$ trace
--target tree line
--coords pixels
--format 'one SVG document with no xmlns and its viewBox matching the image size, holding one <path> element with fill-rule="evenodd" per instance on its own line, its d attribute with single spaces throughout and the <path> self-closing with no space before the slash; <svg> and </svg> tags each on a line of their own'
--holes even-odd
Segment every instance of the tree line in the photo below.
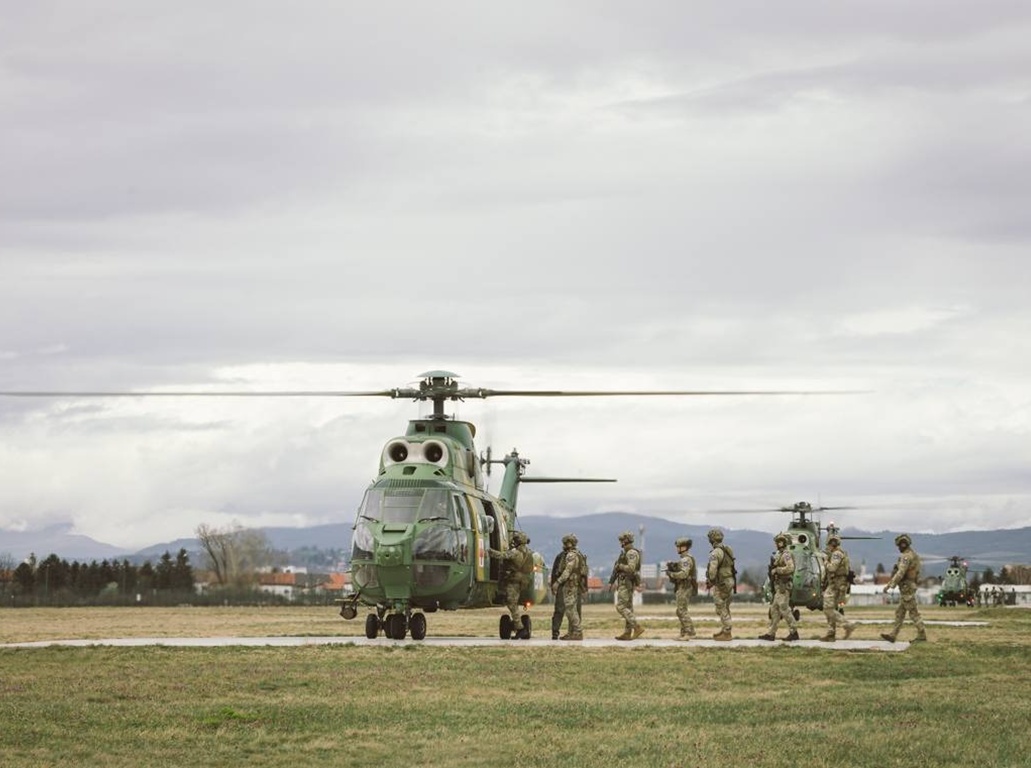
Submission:
<svg viewBox="0 0 1031 768">
<path fill-rule="evenodd" d="M 10 606 L 43 605 L 77 605 L 154 603 L 167 604 L 190 599 L 194 593 L 194 572 L 186 550 L 181 548 L 175 558 L 167 550 L 155 564 L 148 561 L 138 566 L 124 559 L 84 562 L 68 561 L 53 553 L 40 561 L 33 555 L 13 569 L 5 571 L 4 581 L 0 586 L 5 594 L 4 604 Z"/>
</svg>

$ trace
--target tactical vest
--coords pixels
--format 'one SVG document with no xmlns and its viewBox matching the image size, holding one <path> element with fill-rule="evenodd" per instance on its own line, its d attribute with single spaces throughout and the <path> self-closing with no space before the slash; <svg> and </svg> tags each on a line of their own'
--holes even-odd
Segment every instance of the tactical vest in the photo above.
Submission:
<svg viewBox="0 0 1031 768">
<path fill-rule="evenodd" d="M 773 578 L 774 582 L 780 584 L 788 584 L 792 581 L 793 575 L 792 573 L 776 573 Z M 790 553 L 786 550 L 778 552 L 775 557 L 774 565 L 774 569 L 780 568 L 785 565 L 785 555 L 790 555 Z"/>
<path fill-rule="evenodd" d="M 720 563 L 717 570 L 717 581 L 723 581 L 727 579 L 732 579 L 736 581 L 736 570 L 733 552 L 731 548 L 721 543 L 714 546 L 724 552 L 724 557 Z"/>
<path fill-rule="evenodd" d="M 921 569 L 921 562 L 919 557 L 914 551 L 910 550 L 912 557 L 911 561 L 906 571 L 901 577 L 900 582 L 909 582 L 915 585 L 918 583 Z"/>
</svg>

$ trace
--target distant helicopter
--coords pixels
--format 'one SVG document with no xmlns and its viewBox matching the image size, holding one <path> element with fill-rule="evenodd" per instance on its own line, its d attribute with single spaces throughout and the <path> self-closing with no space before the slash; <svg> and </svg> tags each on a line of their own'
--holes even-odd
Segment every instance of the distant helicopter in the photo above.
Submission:
<svg viewBox="0 0 1031 768">
<path fill-rule="evenodd" d="M 492 459 L 490 451 L 479 457 L 474 446 L 475 425 L 444 414 L 445 402 L 505 396 L 540 397 L 772 395 L 848 394 L 854 391 L 707 391 L 703 390 L 609 391 L 501 390 L 458 386 L 458 374 L 436 369 L 419 375 L 418 386 L 372 391 L 49 392 L 38 391 L 0 392 L 0 396 L 25 397 L 385 397 L 433 403 L 430 416 L 411 420 L 404 435 L 390 439 L 380 452 L 378 476 L 365 492 L 353 525 L 351 571 L 356 592 L 341 601 L 340 615 L 347 620 L 357 617 L 359 604 L 373 609 L 365 618 L 365 634 L 370 640 L 382 633 L 390 639 L 424 639 L 427 629 L 426 613 L 463 608 L 483 608 L 499 605 L 500 564 L 486 550 L 505 550 L 517 526 L 516 503 L 521 483 L 588 482 L 615 482 L 609 479 L 579 478 L 536 478 L 523 476 L 528 462 L 514 449 L 501 459 Z M 540 602 L 546 593 L 543 558 L 535 552 L 533 578 L 520 595 L 525 604 Z M 500 490 L 495 497 L 486 490 L 484 477 L 496 463 L 505 466 Z M 499 619 L 499 636 L 506 640 L 522 628 L 527 638 L 533 630 L 527 618 L 523 628 L 514 627 L 508 614 Z"/>
<path fill-rule="evenodd" d="M 801 501 L 789 506 L 785 506 L 769 510 L 728 510 L 734 512 L 763 511 L 789 512 L 793 516 L 785 531 L 791 542 L 788 547 L 794 561 L 795 567 L 789 601 L 797 620 L 800 615 L 799 607 L 804 607 L 810 610 L 823 610 L 823 591 L 822 582 L 827 554 L 821 549 L 821 531 L 837 535 L 843 539 L 876 539 L 877 537 L 841 535 L 838 527 L 832 522 L 823 527 L 813 516 L 823 512 L 856 509 L 848 506 L 812 506 L 809 502 Z M 772 603 L 773 595 L 772 580 L 768 577 L 761 588 L 765 602 Z"/>
<path fill-rule="evenodd" d="M 970 589 L 967 577 L 968 563 L 959 556 L 955 555 L 949 558 L 950 562 L 946 569 L 937 598 L 939 606 L 950 606 L 965 605 L 973 608 L 976 595 L 974 591 Z"/>
</svg>

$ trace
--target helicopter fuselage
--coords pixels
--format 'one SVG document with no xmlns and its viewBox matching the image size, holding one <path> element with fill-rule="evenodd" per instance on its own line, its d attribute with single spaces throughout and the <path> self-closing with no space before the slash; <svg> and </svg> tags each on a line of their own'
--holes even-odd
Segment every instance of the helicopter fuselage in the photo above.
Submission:
<svg viewBox="0 0 1031 768">
<path fill-rule="evenodd" d="M 501 495 L 495 498 L 484 489 L 480 463 L 473 446 L 474 425 L 464 422 L 436 418 L 412 420 L 405 435 L 389 440 L 381 453 L 379 475 L 366 491 L 356 517 L 352 540 L 351 569 L 356 601 L 375 608 L 390 637 L 403 636 L 401 628 L 410 623 L 416 640 L 425 628 L 424 618 L 412 622 L 412 612 L 491 607 L 499 602 L 500 563 L 489 555 L 489 549 L 507 550 L 515 524 L 515 503 L 521 463 L 517 460 L 506 461 Z M 534 552 L 534 576 L 520 596 L 526 604 L 543 601 L 546 591 L 542 557 Z"/>
</svg>

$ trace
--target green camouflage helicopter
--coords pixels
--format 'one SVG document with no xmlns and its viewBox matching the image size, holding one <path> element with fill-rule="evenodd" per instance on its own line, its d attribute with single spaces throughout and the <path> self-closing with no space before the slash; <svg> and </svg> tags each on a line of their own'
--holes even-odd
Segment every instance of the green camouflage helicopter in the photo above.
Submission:
<svg viewBox="0 0 1031 768">
<path fill-rule="evenodd" d="M 813 506 L 808 502 L 802 501 L 789 506 L 785 506 L 766 511 L 787 512 L 792 514 L 792 518 L 784 532 L 791 539 L 788 549 L 792 555 L 795 565 L 789 602 L 797 620 L 800 615 L 799 608 L 804 607 L 813 610 L 823 610 L 823 576 L 827 554 L 821 549 L 821 531 L 837 535 L 842 539 L 874 539 L 878 537 L 856 536 L 843 536 L 833 522 L 823 527 L 814 516 L 822 512 L 855 509 L 847 506 Z M 761 588 L 766 603 L 772 603 L 773 596 L 772 579 L 768 577 Z M 744 512 L 747 510 L 731 510 L 735 512 Z M 854 575 L 850 572 L 850 581 Z"/>
<path fill-rule="evenodd" d="M 374 391 L 44 392 L 40 391 L 0 392 L 1 397 L 384 397 L 433 403 L 430 416 L 411 420 L 404 435 L 389 439 L 380 453 L 378 474 L 363 496 L 353 527 L 351 571 L 356 592 L 341 601 L 340 615 L 347 620 L 357 617 L 359 604 L 371 608 L 365 619 L 365 634 L 370 640 L 382 633 L 390 639 L 424 639 L 427 628 L 426 613 L 463 608 L 483 608 L 501 605 L 501 565 L 487 550 L 506 550 L 517 527 L 516 507 L 519 488 L 522 483 L 615 482 L 589 478 L 534 478 L 523 475 L 528 462 L 514 449 L 501 459 L 478 455 L 474 444 L 475 426 L 444 413 L 445 402 L 506 396 L 525 397 L 692 396 L 850 394 L 846 391 L 710 391 L 700 390 L 613 391 L 500 390 L 458 386 L 458 374 L 437 370 L 421 374 L 417 386 Z M 546 594 L 545 566 L 539 553 L 533 553 L 533 576 L 520 595 L 525 605 L 540 602 Z M 499 619 L 499 637 L 509 640 L 515 632 L 527 639 L 533 631 L 527 616 L 523 627 L 514 627 L 508 614 Z M 489 494 L 483 478 L 496 463 L 505 467 L 498 495 Z"/>
<path fill-rule="evenodd" d="M 959 556 L 955 555 L 949 558 L 950 562 L 946 569 L 939 592 L 937 596 L 937 601 L 940 606 L 950 606 L 965 605 L 973 608 L 976 595 L 970 588 L 967 577 L 968 563 Z"/>
</svg>

